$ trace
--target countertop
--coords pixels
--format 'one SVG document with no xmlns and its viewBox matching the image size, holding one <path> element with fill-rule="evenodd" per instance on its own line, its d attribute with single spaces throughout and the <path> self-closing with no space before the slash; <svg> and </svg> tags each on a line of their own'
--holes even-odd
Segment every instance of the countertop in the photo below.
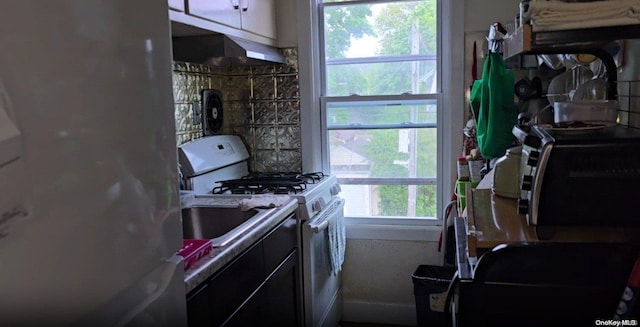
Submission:
<svg viewBox="0 0 640 327">
<path fill-rule="evenodd" d="M 621 228 L 583 227 L 556 227 L 552 238 L 548 240 L 541 240 L 537 237 L 534 226 L 529 226 L 526 220 L 526 216 L 517 212 L 517 199 L 503 197 L 493 194 L 491 188 L 492 175 L 488 173 L 475 189 L 467 184 L 466 195 L 466 207 L 462 215 L 454 220 L 454 226 L 456 241 L 456 261 L 461 279 L 470 279 L 475 265 L 482 254 L 501 244 L 517 243 L 522 242 L 530 243 L 543 242 L 607 242 L 640 243 L 638 235 L 640 231 Z"/>
<path fill-rule="evenodd" d="M 191 267 L 185 271 L 184 280 L 187 294 L 230 262 L 236 257 L 250 247 L 264 236 L 297 209 L 298 203 L 295 198 L 290 198 L 290 201 L 279 207 L 268 209 L 257 209 L 261 211 L 271 211 L 267 218 L 261 222 L 254 228 L 246 232 L 236 240 L 223 247 L 214 247 L 211 252 L 199 260 Z M 201 204 L 196 200 L 195 204 Z"/>
<path fill-rule="evenodd" d="M 489 249 L 501 243 L 528 242 L 544 242 L 538 239 L 534 227 L 527 224 L 525 215 L 517 213 L 517 199 L 503 197 L 493 194 L 490 188 L 491 182 L 483 180 L 476 189 L 472 189 L 469 184 L 467 191 L 467 206 L 466 210 L 468 243 L 470 256 L 475 256 L 476 249 Z M 629 236 L 623 228 L 577 227 L 559 227 L 552 238 L 547 241 L 576 242 L 629 242 Z M 488 175 L 484 179 L 493 178 Z"/>
</svg>

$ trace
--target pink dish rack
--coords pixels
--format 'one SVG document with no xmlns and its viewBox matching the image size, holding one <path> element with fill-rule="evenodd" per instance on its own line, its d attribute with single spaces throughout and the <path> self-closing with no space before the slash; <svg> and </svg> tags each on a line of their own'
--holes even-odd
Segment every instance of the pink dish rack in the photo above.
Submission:
<svg viewBox="0 0 640 327">
<path fill-rule="evenodd" d="M 183 242 L 183 247 L 176 253 L 184 258 L 184 269 L 186 270 L 192 266 L 200 259 L 210 253 L 212 249 L 212 244 L 211 240 L 195 239 L 184 239 Z"/>
</svg>

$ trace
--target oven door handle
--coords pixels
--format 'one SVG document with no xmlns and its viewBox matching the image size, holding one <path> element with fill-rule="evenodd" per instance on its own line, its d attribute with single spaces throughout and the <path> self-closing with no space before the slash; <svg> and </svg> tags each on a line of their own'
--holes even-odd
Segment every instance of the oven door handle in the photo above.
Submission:
<svg viewBox="0 0 640 327">
<path fill-rule="evenodd" d="M 342 210 L 344 203 L 344 199 L 338 199 L 331 204 L 325 211 L 320 213 L 318 218 L 314 219 L 309 225 L 311 229 L 314 233 L 319 233 L 323 231 L 328 227 L 329 221 L 333 216 L 337 210 Z"/>
<path fill-rule="evenodd" d="M 311 226 L 313 232 L 315 233 L 319 233 L 323 231 L 327 228 L 328 228 L 328 220 L 325 220 L 320 223 L 316 225 Z"/>
</svg>

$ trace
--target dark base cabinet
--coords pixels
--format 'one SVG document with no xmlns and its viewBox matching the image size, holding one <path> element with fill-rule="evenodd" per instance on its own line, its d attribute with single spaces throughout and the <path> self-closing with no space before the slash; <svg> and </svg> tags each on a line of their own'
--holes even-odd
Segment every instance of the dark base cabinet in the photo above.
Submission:
<svg viewBox="0 0 640 327">
<path fill-rule="evenodd" d="M 207 281 L 187 295 L 187 309 L 189 326 L 247 326 L 257 324 L 271 326 L 302 326 L 300 267 L 296 238 L 296 216 L 292 214 L 262 239 L 220 271 L 215 274 Z"/>
</svg>

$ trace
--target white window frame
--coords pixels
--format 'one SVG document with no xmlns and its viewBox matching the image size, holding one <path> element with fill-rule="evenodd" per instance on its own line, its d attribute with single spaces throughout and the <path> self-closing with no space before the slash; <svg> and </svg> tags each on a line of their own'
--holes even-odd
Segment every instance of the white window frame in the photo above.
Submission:
<svg viewBox="0 0 640 327">
<path fill-rule="evenodd" d="M 435 233 L 426 239 L 421 234 L 425 231 L 439 232 L 443 222 L 442 212 L 451 199 L 453 193 L 456 175 L 455 160 L 462 146 L 462 129 L 465 115 L 464 104 L 464 69 L 463 65 L 464 37 L 464 0 L 438 0 L 438 21 L 441 33 L 438 39 L 438 55 L 440 59 L 438 69 L 439 78 L 438 111 L 437 123 L 438 127 L 438 169 L 437 220 L 396 217 L 392 218 L 376 217 L 346 217 L 349 228 L 347 236 L 359 238 L 374 238 L 389 239 L 389 232 L 393 230 L 408 232 L 393 233 L 392 238 L 406 240 L 433 240 Z M 318 0 L 298 1 L 298 46 L 301 107 L 302 149 L 302 163 L 304 171 L 329 171 L 326 116 L 323 108 L 321 79 L 324 73 L 321 68 L 320 17 Z M 423 226 L 414 233 L 410 232 L 414 226 Z M 377 2 L 373 1 L 360 1 L 364 3 Z M 361 232 L 369 229 L 371 233 Z"/>
</svg>

